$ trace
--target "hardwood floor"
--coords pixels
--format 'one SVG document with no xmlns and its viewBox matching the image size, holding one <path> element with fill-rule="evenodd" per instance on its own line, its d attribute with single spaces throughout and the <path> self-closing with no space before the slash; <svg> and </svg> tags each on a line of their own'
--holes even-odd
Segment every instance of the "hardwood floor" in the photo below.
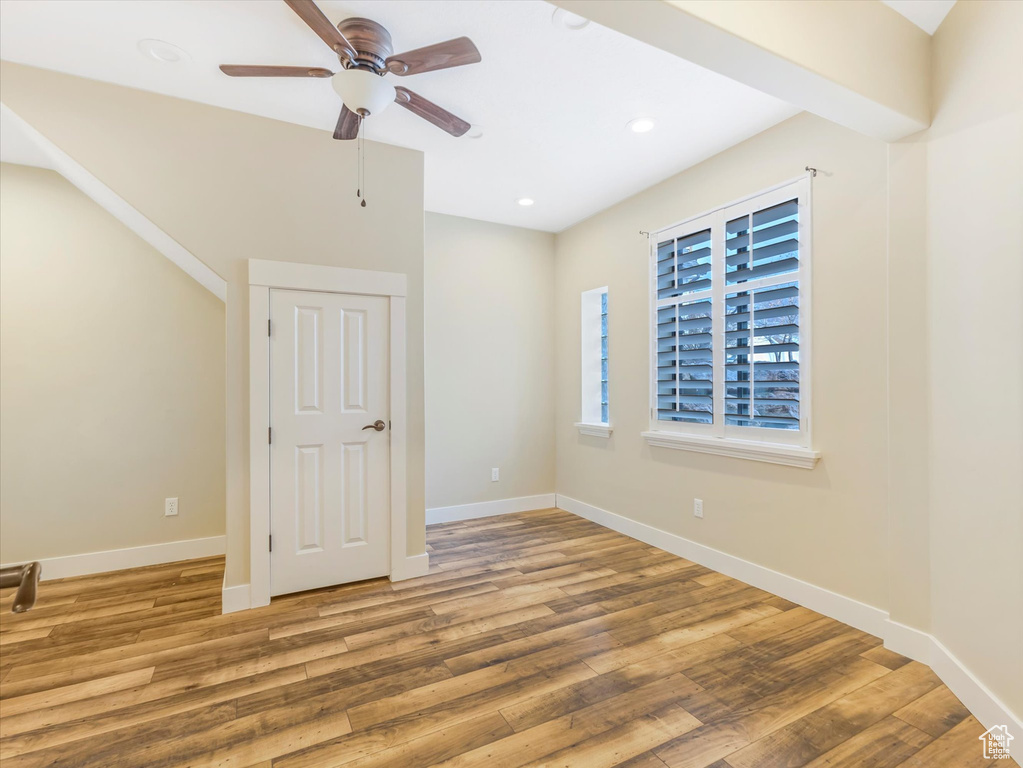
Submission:
<svg viewBox="0 0 1023 768">
<path fill-rule="evenodd" d="M 878 639 L 757 589 L 555 509 L 429 527 L 431 572 L 423 578 L 394 584 L 379 580 L 280 598 L 261 610 L 219 616 L 223 559 L 215 558 L 43 583 L 37 608 L 20 616 L 9 613 L 11 589 L 0 599 L 0 760 L 5 768 L 29 766 L 272 766 L 276 768 L 462 766 L 626 766 L 630 768 L 750 768 L 762 766 L 963 768 L 997 763 L 981 759 L 980 725 L 928 668 L 885 650 Z"/>
</svg>

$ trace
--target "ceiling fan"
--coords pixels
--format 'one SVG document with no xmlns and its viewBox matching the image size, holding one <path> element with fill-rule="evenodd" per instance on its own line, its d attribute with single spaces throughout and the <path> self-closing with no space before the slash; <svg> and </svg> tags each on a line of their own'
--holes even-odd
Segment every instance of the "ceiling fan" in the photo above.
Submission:
<svg viewBox="0 0 1023 768">
<path fill-rule="evenodd" d="M 344 103 L 333 137 L 342 140 L 356 139 L 363 118 L 381 113 L 392 101 L 456 137 L 466 134 L 471 124 L 406 88 L 392 85 L 382 77 L 388 73 L 403 76 L 481 62 L 480 53 L 470 39 L 462 37 L 394 55 L 390 33 L 379 23 L 363 18 L 349 18 L 334 26 L 312 0 L 283 0 L 337 54 L 342 68 L 336 72 L 317 67 L 244 65 L 220 65 L 221 72 L 233 77 L 298 77 L 331 78 L 333 87 Z"/>
</svg>

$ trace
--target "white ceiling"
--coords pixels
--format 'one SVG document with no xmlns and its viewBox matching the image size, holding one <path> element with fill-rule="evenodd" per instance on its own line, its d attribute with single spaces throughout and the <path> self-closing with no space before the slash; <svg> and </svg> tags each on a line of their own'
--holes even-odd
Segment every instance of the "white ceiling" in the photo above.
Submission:
<svg viewBox="0 0 1023 768">
<path fill-rule="evenodd" d="M 555 7 L 539 0 L 321 0 L 320 7 L 334 23 L 350 16 L 368 16 L 388 27 L 398 52 L 462 35 L 470 35 L 482 53 L 483 63 L 403 78 L 388 76 L 484 129 L 482 139 L 454 138 L 395 106 L 367 121 L 367 138 L 423 150 L 426 158 L 426 206 L 428 210 L 551 231 L 560 230 L 777 123 L 799 111 L 792 106 L 633 39 L 594 24 L 573 32 L 551 22 Z M 219 63 L 284 64 L 337 68 L 337 59 L 282 1 L 270 0 L 46 0 L 3 0 L 0 4 L 0 57 L 10 60 L 332 131 L 341 105 L 327 79 L 229 79 L 217 70 Z M 136 43 L 145 38 L 164 40 L 185 50 L 189 59 L 167 65 L 139 53 Z M 639 115 L 655 119 L 656 129 L 643 135 L 628 131 L 625 124 Z M 521 196 L 536 200 L 530 209 L 515 204 Z"/>
<path fill-rule="evenodd" d="M 933 35 L 954 5 L 957 0 L 882 0 L 882 2 L 911 21 L 930 35 Z"/>
</svg>

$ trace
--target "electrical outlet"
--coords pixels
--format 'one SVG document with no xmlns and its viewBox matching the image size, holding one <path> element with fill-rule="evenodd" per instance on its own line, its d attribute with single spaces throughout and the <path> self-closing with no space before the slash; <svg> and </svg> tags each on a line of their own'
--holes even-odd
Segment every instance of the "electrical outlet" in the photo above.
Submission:
<svg viewBox="0 0 1023 768">
<path fill-rule="evenodd" d="M 698 498 L 694 498 L 693 513 L 695 518 L 704 518 L 703 505 L 703 500 Z"/>
<path fill-rule="evenodd" d="M 495 482 L 499 481 L 499 468 L 492 468 L 491 473 L 491 482 Z"/>
<path fill-rule="evenodd" d="M 165 499 L 165 516 L 178 516 L 178 498 L 174 498 L 169 498 Z"/>
</svg>

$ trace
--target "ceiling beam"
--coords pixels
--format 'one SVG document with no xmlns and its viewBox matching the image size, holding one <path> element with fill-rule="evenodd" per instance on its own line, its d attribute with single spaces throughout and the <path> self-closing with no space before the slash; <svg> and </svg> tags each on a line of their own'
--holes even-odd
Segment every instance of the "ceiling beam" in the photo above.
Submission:
<svg viewBox="0 0 1023 768">
<path fill-rule="evenodd" d="M 886 141 L 894 141 L 928 127 L 930 120 L 930 36 L 878 0 L 835 0 L 831 2 L 805 2 L 801 0 L 621 0 L 551 0 L 555 5 L 852 129 Z"/>
</svg>

